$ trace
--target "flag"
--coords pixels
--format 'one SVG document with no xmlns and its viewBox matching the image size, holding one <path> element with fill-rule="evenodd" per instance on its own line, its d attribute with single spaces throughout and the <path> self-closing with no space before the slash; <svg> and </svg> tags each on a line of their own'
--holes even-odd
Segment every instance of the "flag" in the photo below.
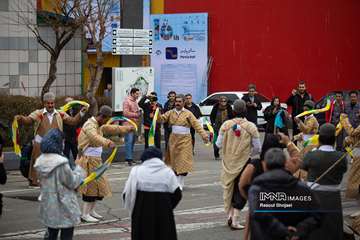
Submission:
<svg viewBox="0 0 360 240">
<path fill-rule="evenodd" d="M 138 128 L 136 123 L 129 119 L 123 116 L 115 116 L 117 117 L 113 117 L 108 120 L 106 124 L 113 124 L 114 122 L 121 121 L 125 121 L 133 125 L 134 126 L 136 131 L 138 131 Z"/>
<path fill-rule="evenodd" d="M 303 116 L 309 115 L 312 114 L 317 114 L 323 112 L 329 111 L 330 109 L 331 101 L 330 103 L 330 98 L 327 98 L 327 103 L 325 107 L 320 109 L 314 109 L 302 112 L 302 113 L 297 115 L 296 117 L 299 118 Z"/>
<path fill-rule="evenodd" d="M 306 141 L 304 142 L 303 146 L 306 147 L 309 145 L 317 145 L 315 146 L 319 145 L 319 135 L 315 135 L 313 136 Z"/>
<path fill-rule="evenodd" d="M 75 106 L 80 105 L 84 106 L 88 108 L 90 105 L 86 102 L 84 101 L 74 100 L 72 101 L 71 101 L 66 104 L 60 108 L 61 111 L 66 112 L 70 109 L 74 107 Z"/>
<path fill-rule="evenodd" d="M 15 154 L 21 157 L 21 152 L 19 136 L 18 123 L 17 119 L 15 118 L 12 123 L 12 139 L 14 147 L 14 150 Z"/>
<path fill-rule="evenodd" d="M 159 108 L 156 109 L 156 110 L 153 118 L 151 127 L 149 131 L 148 144 L 150 146 L 154 146 L 155 143 L 155 139 L 156 125 L 159 112 Z"/>
<path fill-rule="evenodd" d="M 99 167 L 87 177 L 86 177 L 80 185 L 81 186 L 86 185 L 92 181 L 93 181 L 101 177 L 104 173 L 110 166 L 112 162 L 115 157 L 117 151 L 117 147 L 116 149 L 115 147 L 108 159 Z"/>
<path fill-rule="evenodd" d="M 205 123 L 210 133 L 209 134 L 209 143 L 205 145 L 207 146 L 210 146 L 213 142 L 214 144 L 216 140 L 215 136 L 216 137 L 214 134 L 214 130 L 212 126 L 208 120 L 205 120 Z"/>
</svg>

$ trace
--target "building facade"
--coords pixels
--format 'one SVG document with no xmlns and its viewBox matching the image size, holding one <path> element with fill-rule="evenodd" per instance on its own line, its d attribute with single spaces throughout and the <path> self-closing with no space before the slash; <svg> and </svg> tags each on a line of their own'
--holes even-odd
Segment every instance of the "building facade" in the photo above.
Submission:
<svg viewBox="0 0 360 240">
<path fill-rule="evenodd" d="M 0 0 L 0 94 L 20 95 L 29 96 L 40 96 L 42 87 L 48 78 L 50 55 L 37 41 L 33 34 L 25 24 L 27 19 L 32 23 L 36 24 L 37 18 L 37 14 L 34 10 L 37 6 L 40 11 L 43 6 L 42 1 L 30 0 Z M 78 95 L 82 93 L 82 83 L 81 40 L 80 35 L 76 35 L 65 47 L 62 51 L 58 60 L 56 81 L 52 85 L 50 91 L 54 92 L 57 96 Z M 50 44 L 54 44 L 55 40 L 54 34 L 49 27 L 39 26 L 40 33 L 44 40 Z"/>
</svg>

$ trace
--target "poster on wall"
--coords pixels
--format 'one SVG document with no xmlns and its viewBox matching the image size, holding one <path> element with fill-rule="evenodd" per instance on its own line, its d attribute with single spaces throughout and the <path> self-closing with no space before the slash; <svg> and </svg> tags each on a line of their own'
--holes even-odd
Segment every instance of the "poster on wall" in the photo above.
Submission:
<svg viewBox="0 0 360 240">
<path fill-rule="evenodd" d="M 154 90 L 154 69 L 151 67 L 131 67 L 127 68 L 112 68 L 113 73 L 112 74 L 112 80 L 113 92 L 114 92 L 112 101 L 113 105 L 114 112 L 119 112 L 123 110 L 123 102 L 128 95 L 129 97 L 131 88 L 139 88 L 141 96 L 138 100 L 144 95 L 148 94 Z"/>
<path fill-rule="evenodd" d="M 151 65 L 155 71 L 155 90 L 158 94 L 160 103 L 164 103 L 167 99 L 166 96 L 169 91 L 175 91 L 182 94 L 191 93 L 193 96 L 193 101 L 197 103 L 202 99 L 207 96 L 207 73 L 208 51 L 208 13 L 193 13 L 191 14 L 170 14 L 152 15 L 150 21 L 153 32 L 153 49 L 151 57 Z"/>
</svg>

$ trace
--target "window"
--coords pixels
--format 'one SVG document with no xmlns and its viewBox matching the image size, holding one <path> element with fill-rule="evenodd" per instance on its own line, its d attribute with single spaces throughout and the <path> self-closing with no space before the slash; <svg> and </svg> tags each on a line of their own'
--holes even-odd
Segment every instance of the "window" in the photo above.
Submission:
<svg viewBox="0 0 360 240">
<path fill-rule="evenodd" d="M 204 101 L 199 104 L 201 106 L 212 106 L 216 103 L 217 103 L 219 99 L 219 95 L 214 95 L 208 98 Z"/>
</svg>

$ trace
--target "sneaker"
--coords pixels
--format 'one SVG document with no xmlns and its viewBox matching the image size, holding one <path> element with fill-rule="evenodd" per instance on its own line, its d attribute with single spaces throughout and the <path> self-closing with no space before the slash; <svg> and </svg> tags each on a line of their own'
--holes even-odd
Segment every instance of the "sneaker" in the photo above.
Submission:
<svg viewBox="0 0 360 240">
<path fill-rule="evenodd" d="M 217 161 L 220 161 L 222 159 L 219 157 L 215 157 L 216 162 Z"/>
<path fill-rule="evenodd" d="M 81 220 L 88 223 L 94 223 L 99 222 L 99 220 L 91 216 L 89 215 L 91 214 L 89 214 L 81 216 Z"/>
<path fill-rule="evenodd" d="M 244 226 L 238 223 L 231 222 L 233 223 L 230 225 L 231 230 L 241 230 L 245 228 Z"/>
<path fill-rule="evenodd" d="M 131 161 L 129 161 L 127 162 L 128 166 L 132 166 L 133 164 L 133 162 Z"/>
<path fill-rule="evenodd" d="M 101 219 L 105 218 L 94 211 L 93 210 L 90 214 L 90 216 L 95 218 L 97 219 Z"/>
</svg>

